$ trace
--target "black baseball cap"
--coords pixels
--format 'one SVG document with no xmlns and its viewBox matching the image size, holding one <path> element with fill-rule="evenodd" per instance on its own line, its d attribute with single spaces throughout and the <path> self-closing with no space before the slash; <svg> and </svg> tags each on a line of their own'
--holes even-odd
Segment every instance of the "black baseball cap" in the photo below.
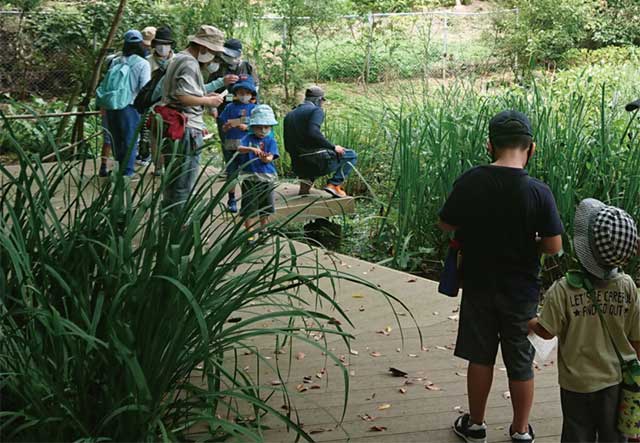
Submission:
<svg viewBox="0 0 640 443">
<path fill-rule="evenodd" d="M 499 113 L 492 118 L 489 123 L 489 136 L 490 140 L 500 137 L 525 136 L 533 137 L 533 133 L 531 124 L 527 116 L 518 111 L 512 110 L 506 110 Z"/>
<path fill-rule="evenodd" d="M 325 93 L 321 87 L 317 86 L 312 86 L 305 90 L 305 97 L 308 98 L 318 98 L 325 99 Z"/>
<path fill-rule="evenodd" d="M 229 56 L 235 58 L 239 58 L 242 54 L 243 46 L 241 41 L 237 39 L 232 38 L 225 41 L 224 46 L 224 53 Z"/>
<path fill-rule="evenodd" d="M 640 99 L 638 99 L 634 101 L 629 103 L 625 106 L 625 110 L 629 112 L 632 112 L 640 108 Z"/>
</svg>

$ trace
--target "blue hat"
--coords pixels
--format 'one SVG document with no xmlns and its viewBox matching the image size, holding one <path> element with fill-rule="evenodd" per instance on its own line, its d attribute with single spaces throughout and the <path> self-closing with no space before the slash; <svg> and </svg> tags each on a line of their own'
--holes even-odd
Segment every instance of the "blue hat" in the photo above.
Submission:
<svg viewBox="0 0 640 443">
<path fill-rule="evenodd" d="M 273 111 L 271 107 L 267 105 L 257 105 L 253 110 L 250 117 L 249 126 L 261 125 L 266 126 L 274 126 L 278 124 Z"/>
<path fill-rule="evenodd" d="M 234 93 L 240 88 L 248 90 L 255 95 L 256 91 L 257 93 L 254 81 L 252 76 L 248 76 L 246 79 L 238 82 L 233 85 L 232 90 Z"/>
<path fill-rule="evenodd" d="M 136 30 L 128 30 L 124 35 L 124 39 L 125 43 L 139 43 L 143 41 L 143 37 L 140 31 Z"/>
</svg>

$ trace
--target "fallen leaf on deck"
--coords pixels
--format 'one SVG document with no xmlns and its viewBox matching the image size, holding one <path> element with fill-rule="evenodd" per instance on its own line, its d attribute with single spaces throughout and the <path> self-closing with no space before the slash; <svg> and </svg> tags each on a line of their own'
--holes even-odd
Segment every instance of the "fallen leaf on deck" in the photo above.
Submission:
<svg viewBox="0 0 640 443">
<path fill-rule="evenodd" d="M 359 311 L 361 312 L 365 311 L 365 310 L 364 306 L 360 306 Z"/>
<path fill-rule="evenodd" d="M 409 357 L 414 358 L 418 357 L 418 355 L 416 354 L 408 354 Z"/>
<path fill-rule="evenodd" d="M 299 384 L 296 386 L 296 390 L 300 393 L 307 391 L 307 387 L 303 384 Z"/>
<path fill-rule="evenodd" d="M 415 278 L 411 278 L 406 281 L 409 283 L 413 283 L 417 281 L 417 279 Z"/>
<path fill-rule="evenodd" d="M 340 362 L 344 363 L 346 362 L 346 358 L 345 355 L 340 355 L 339 358 Z"/>
<path fill-rule="evenodd" d="M 317 428 L 309 431 L 309 434 L 316 434 L 324 432 L 330 432 L 334 429 L 328 428 Z"/>
<path fill-rule="evenodd" d="M 459 320 L 459 316 L 457 315 L 450 315 L 452 316 L 448 316 L 447 318 L 454 321 L 458 321 Z"/>
<path fill-rule="evenodd" d="M 321 389 L 321 386 L 317 384 L 313 384 L 309 386 L 309 389 L 315 390 L 316 389 Z"/>
<path fill-rule="evenodd" d="M 448 350 L 453 350 L 455 349 L 455 345 L 447 345 L 444 347 Z"/>
<path fill-rule="evenodd" d="M 429 350 L 427 346 L 422 346 L 421 349 L 423 352 L 428 352 Z"/>
<path fill-rule="evenodd" d="M 240 317 L 232 317 L 227 320 L 228 323 L 237 323 L 241 321 L 243 319 Z"/>
<path fill-rule="evenodd" d="M 399 352 L 397 353 L 401 352 L 401 348 L 396 348 L 396 352 Z"/>
<path fill-rule="evenodd" d="M 305 353 L 301 352 L 298 352 L 296 355 L 296 359 L 299 360 L 303 360 L 305 357 Z"/>
<path fill-rule="evenodd" d="M 385 403 L 386 404 L 379 405 L 377 408 L 377 410 L 385 410 L 390 408 L 391 406 L 391 404 Z"/>
<path fill-rule="evenodd" d="M 439 315 L 439 312 L 435 311 L 431 313 L 433 314 L 432 315 L 436 316 Z"/>
<path fill-rule="evenodd" d="M 503 426 L 499 426 L 494 429 L 498 430 L 503 430 L 506 428 Z"/>
<path fill-rule="evenodd" d="M 355 370 L 352 370 L 349 372 L 350 376 L 355 376 Z"/>
<path fill-rule="evenodd" d="M 274 386 L 278 386 L 282 384 L 283 383 L 279 380 L 273 380 L 272 382 L 271 380 L 271 385 Z"/>
<path fill-rule="evenodd" d="M 369 354 L 373 357 L 379 357 L 383 355 L 379 352 L 375 351 L 373 352 L 372 352 Z"/>
<path fill-rule="evenodd" d="M 200 370 L 204 368 L 204 364 L 202 361 L 200 364 L 199 362 L 196 366 L 196 369 Z"/>
<path fill-rule="evenodd" d="M 383 426 L 375 425 L 370 428 L 370 431 L 375 432 L 382 432 L 387 430 L 387 427 Z"/>
<path fill-rule="evenodd" d="M 455 376 L 456 375 L 460 377 L 467 377 L 467 374 L 466 374 L 462 372 L 455 372 Z"/>
<path fill-rule="evenodd" d="M 507 400 L 511 398 L 511 396 L 510 391 L 505 391 L 502 395 L 505 400 Z"/>
<path fill-rule="evenodd" d="M 366 400 L 373 400 L 375 398 L 376 394 L 377 393 L 373 393 L 369 398 L 366 398 Z"/>
<path fill-rule="evenodd" d="M 428 381 L 425 386 L 425 388 L 431 391 L 439 391 L 442 389 L 433 383 L 429 381 Z"/>
<path fill-rule="evenodd" d="M 247 356 L 245 355 L 250 355 L 253 353 L 250 351 L 244 351 L 243 354 L 243 355 Z"/>
<path fill-rule="evenodd" d="M 246 372 L 249 371 L 250 367 L 248 366 L 246 366 L 242 369 Z"/>
<path fill-rule="evenodd" d="M 304 376 L 303 378 L 303 382 L 306 383 L 310 383 L 312 381 L 312 377 L 310 376 Z"/>
<path fill-rule="evenodd" d="M 352 297 L 358 299 L 364 298 L 364 295 L 362 294 L 353 294 Z"/>
<path fill-rule="evenodd" d="M 323 378 L 323 374 L 321 373 L 316 373 L 316 378 L 321 379 Z"/>
<path fill-rule="evenodd" d="M 286 410 L 284 411 L 288 411 L 289 410 L 289 406 L 285 404 L 284 403 L 281 407 L 281 409 Z"/>
<path fill-rule="evenodd" d="M 447 348 L 443 346 L 436 346 L 436 349 L 444 351 L 448 350 L 447 349 Z"/>
<path fill-rule="evenodd" d="M 389 370 L 394 377 L 405 377 L 409 374 L 406 372 L 396 368 L 390 367 Z"/>
<path fill-rule="evenodd" d="M 350 354 L 357 356 L 359 354 L 357 350 L 350 349 Z"/>
<path fill-rule="evenodd" d="M 359 415 L 359 419 L 360 417 L 363 421 L 370 422 L 374 421 L 377 418 L 373 416 L 371 416 L 368 414 L 361 414 L 363 415 Z"/>
<path fill-rule="evenodd" d="M 399 392 L 402 394 L 404 394 L 408 391 L 404 388 L 399 388 Z"/>
<path fill-rule="evenodd" d="M 463 414 L 464 412 L 463 408 L 460 406 L 456 406 L 452 409 L 454 409 L 454 411 L 459 412 L 457 413 Z"/>
<path fill-rule="evenodd" d="M 340 326 L 341 324 L 341 322 L 339 320 L 332 317 L 328 322 L 328 324 Z"/>
</svg>

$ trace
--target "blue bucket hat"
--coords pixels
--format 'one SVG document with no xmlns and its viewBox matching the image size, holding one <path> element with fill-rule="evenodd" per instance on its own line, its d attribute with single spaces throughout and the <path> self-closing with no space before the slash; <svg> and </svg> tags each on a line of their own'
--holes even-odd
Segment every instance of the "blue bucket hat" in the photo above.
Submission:
<svg viewBox="0 0 640 443">
<path fill-rule="evenodd" d="M 274 126 L 278 124 L 273 111 L 271 107 L 267 105 L 257 105 L 253 110 L 250 117 L 249 126 L 263 125 L 264 126 Z"/>
<path fill-rule="evenodd" d="M 143 37 L 140 31 L 136 30 L 128 30 L 124 35 L 124 39 L 125 43 L 139 43 L 143 41 Z"/>
<path fill-rule="evenodd" d="M 244 80 L 240 81 L 234 84 L 232 88 L 232 92 L 234 93 L 240 88 L 248 90 L 253 94 L 256 94 L 256 89 L 253 77 L 249 76 Z"/>
</svg>

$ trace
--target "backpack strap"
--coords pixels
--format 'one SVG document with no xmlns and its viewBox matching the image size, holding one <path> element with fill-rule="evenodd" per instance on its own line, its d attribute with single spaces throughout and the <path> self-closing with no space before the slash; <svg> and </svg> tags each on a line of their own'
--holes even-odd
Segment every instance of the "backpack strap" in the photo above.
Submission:
<svg viewBox="0 0 640 443">
<path fill-rule="evenodd" d="M 626 363 L 614 340 L 607 323 L 600 305 L 597 301 L 594 291 L 594 287 L 587 273 L 582 270 L 569 270 L 566 275 L 566 279 L 569 286 L 575 289 L 585 289 L 592 304 L 595 308 L 602 324 L 612 344 L 617 357 L 620 363 L 621 367 L 625 367 Z"/>
</svg>

